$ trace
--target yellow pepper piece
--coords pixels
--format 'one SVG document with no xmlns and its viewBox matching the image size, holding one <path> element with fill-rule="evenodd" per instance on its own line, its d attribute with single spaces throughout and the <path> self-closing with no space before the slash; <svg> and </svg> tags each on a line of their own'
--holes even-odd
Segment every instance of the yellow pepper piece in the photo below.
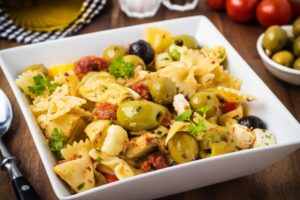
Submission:
<svg viewBox="0 0 300 200">
<path fill-rule="evenodd" d="M 56 76 L 60 74 L 63 74 L 68 71 L 73 70 L 74 70 L 74 66 L 75 68 L 74 64 L 62 64 L 64 65 L 59 65 L 48 68 L 48 75 L 52 77 Z"/>
<path fill-rule="evenodd" d="M 162 52 L 168 48 L 172 41 L 172 37 L 171 33 L 164 29 L 155 27 L 148 27 L 146 31 L 146 41 L 150 43 L 156 53 L 158 53 Z"/>
</svg>

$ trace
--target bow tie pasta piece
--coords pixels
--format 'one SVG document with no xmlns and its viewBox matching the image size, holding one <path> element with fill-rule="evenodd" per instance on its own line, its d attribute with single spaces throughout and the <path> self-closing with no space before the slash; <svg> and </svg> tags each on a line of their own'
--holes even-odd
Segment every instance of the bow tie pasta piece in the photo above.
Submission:
<svg viewBox="0 0 300 200">
<path fill-rule="evenodd" d="M 245 94 L 244 94 L 238 90 L 237 90 L 230 88 L 221 87 L 217 87 L 217 95 L 222 99 L 227 102 L 236 102 L 234 103 L 250 102 L 256 100 L 255 97 Z"/>
<path fill-rule="evenodd" d="M 30 71 L 32 70 L 24 72 L 17 77 L 16 81 L 15 81 L 17 85 L 24 93 L 28 95 L 32 98 L 36 98 L 34 97 L 38 96 L 30 91 L 29 87 L 33 85 L 34 85 L 34 77 L 38 76 L 39 75 L 45 78 L 44 74 L 39 71 Z"/>
<path fill-rule="evenodd" d="M 75 96 L 78 94 L 77 89 L 80 81 L 79 80 L 77 76 L 74 71 L 68 71 L 66 72 L 58 75 L 54 77 L 54 82 L 56 82 L 62 84 L 66 84 L 68 86 L 69 94 Z"/>
<path fill-rule="evenodd" d="M 114 77 L 111 77 L 111 75 L 105 72 L 91 72 L 85 76 L 79 85 L 78 91 L 81 96 L 93 102 L 108 102 L 114 104 L 119 104 L 121 103 L 132 96 L 130 92 L 123 86 L 117 83 Z"/>
<path fill-rule="evenodd" d="M 92 121 L 93 119 L 93 114 L 91 112 L 87 111 L 80 107 L 75 107 L 68 113 L 71 114 L 81 117 L 86 123 L 87 121 L 87 123 Z"/>
<path fill-rule="evenodd" d="M 235 77 L 228 72 L 229 71 L 224 70 L 224 73 L 225 77 L 221 80 L 216 82 L 215 86 L 220 86 L 234 89 L 236 90 L 240 90 L 242 83 L 242 81 L 238 78 Z"/>
<path fill-rule="evenodd" d="M 201 48 L 201 50 L 199 50 L 209 57 L 214 59 L 218 60 L 219 64 L 221 64 L 226 60 L 227 56 L 226 50 L 225 48 L 220 46 L 212 47 L 204 46 L 206 47 Z"/>
<path fill-rule="evenodd" d="M 183 95 L 185 96 L 192 97 L 195 92 L 197 91 L 198 87 L 198 82 L 196 81 L 194 72 L 187 67 L 182 63 L 178 62 L 175 62 L 170 65 L 157 71 L 157 72 L 160 77 L 164 77 L 168 78 L 173 81 L 178 89 L 179 93 L 185 94 Z"/>
<path fill-rule="evenodd" d="M 71 137 L 75 139 L 83 137 L 82 134 L 84 128 L 86 124 L 85 123 L 80 117 L 75 115 L 69 114 L 65 114 L 53 120 L 44 122 L 43 120 L 45 119 L 43 116 L 39 117 L 43 125 L 40 126 L 45 130 L 46 138 L 50 138 L 55 128 L 56 128 L 62 131 L 64 139 L 70 139 Z"/>
<path fill-rule="evenodd" d="M 77 107 L 79 107 L 87 102 L 86 100 L 78 97 L 72 96 L 55 96 L 51 101 L 49 106 L 47 114 L 47 118 L 49 121 L 57 118 L 69 112 L 72 108 Z"/>
<path fill-rule="evenodd" d="M 54 172 L 68 184 L 71 188 L 77 192 L 81 192 L 89 189 L 95 187 L 95 183 L 93 166 L 90 158 L 88 157 L 84 157 L 82 158 L 81 158 L 65 162 L 54 167 Z"/>
<path fill-rule="evenodd" d="M 31 109 L 32 111 L 36 116 L 47 113 L 48 109 L 49 109 L 50 103 L 53 99 L 53 97 L 64 96 L 70 95 L 69 94 L 69 90 L 67 85 L 65 84 L 64 84 L 61 86 L 56 88 L 56 89 L 51 95 L 46 97 L 44 96 L 39 96 L 35 98 L 32 102 Z"/>
<path fill-rule="evenodd" d="M 195 74 L 199 76 L 202 76 L 212 71 L 215 67 L 219 66 L 219 63 L 217 59 L 213 57 L 210 57 L 202 52 L 198 50 L 188 49 L 185 47 L 180 47 L 175 45 L 171 45 L 169 52 L 175 51 L 179 52 L 180 56 L 180 57 L 179 61 L 184 63 L 186 67 L 191 67 L 195 68 Z"/>
<path fill-rule="evenodd" d="M 102 146 L 104 141 L 107 134 L 107 130 L 111 124 L 111 121 L 109 120 L 96 120 L 98 121 L 94 121 L 87 125 L 87 126 L 84 131 L 86 133 L 94 147 L 97 148 L 101 149 Z"/>
<path fill-rule="evenodd" d="M 140 171 L 134 168 L 127 163 L 127 162 L 120 158 L 116 156 L 111 156 L 103 152 L 97 151 L 96 149 L 92 149 L 89 153 L 90 157 L 91 157 L 99 163 L 100 163 L 100 168 L 97 167 L 97 169 L 104 169 L 104 171 L 103 172 L 116 175 L 119 180 L 134 176 L 140 174 Z"/>
<path fill-rule="evenodd" d="M 92 146 L 88 139 L 87 141 L 86 139 L 85 143 L 82 139 L 80 142 L 75 142 L 71 145 L 67 145 L 65 148 L 61 149 L 61 153 L 64 159 L 67 160 L 74 158 L 78 158 L 89 157 L 89 152 L 92 148 Z"/>
<path fill-rule="evenodd" d="M 128 137 L 127 133 L 125 129 L 118 125 L 112 125 L 108 128 L 107 133 L 107 134 L 104 140 L 102 148 L 101 147 L 102 152 L 115 156 L 120 154 L 120 152 L 124 150 L 127 142 L 128 142 Z"/>
</svg>

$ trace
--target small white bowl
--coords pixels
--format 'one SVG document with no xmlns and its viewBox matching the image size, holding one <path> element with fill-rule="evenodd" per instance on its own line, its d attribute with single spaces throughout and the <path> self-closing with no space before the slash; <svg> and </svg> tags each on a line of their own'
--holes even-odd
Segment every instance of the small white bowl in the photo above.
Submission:
<svg viewBox="0 0 300 200">
<path fill-rule="evenodd" d="M 264 34 L 261 34 L 257 41 L 257 50 L 264 64 L 269 71 L 276 77 L 284 81 L 294 85 L 300 85 L 300 70 L 297 70 L 283 66 L 275 62 L 269 57 L 266 54 L 262 45 Z M 288 35 L 292 35 L 292 26 L 282 26 L 282 27 L 286 32 L 287 30 Z"/>
</svg>

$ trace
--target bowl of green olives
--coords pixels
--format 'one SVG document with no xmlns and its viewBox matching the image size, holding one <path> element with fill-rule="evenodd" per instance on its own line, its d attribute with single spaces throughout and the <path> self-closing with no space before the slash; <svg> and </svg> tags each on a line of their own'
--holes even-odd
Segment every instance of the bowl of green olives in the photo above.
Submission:
<svg viewBox="0 0 300 200">
<path fill-rule="evenodd" d="M 296 20 L 293 25 L 281 26 L 272 26 L 266 30 L 267 31 L 260 36 L 257 41 L 257 50 L 264 64 L 269 71 L 276 77 L 288 83 L 295 85 L 300 85 L 300 20 Z"/>
</svg>

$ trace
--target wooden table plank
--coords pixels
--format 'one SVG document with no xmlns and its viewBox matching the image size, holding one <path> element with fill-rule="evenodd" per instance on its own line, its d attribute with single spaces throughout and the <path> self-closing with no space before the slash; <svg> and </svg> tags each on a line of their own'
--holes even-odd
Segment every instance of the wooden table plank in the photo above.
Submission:
<svg viewBox="0 0 300 200">
<path fill-rule="evenodd" d="M 245 25 L 235 23 L 228 18 L 224 12 L 212 12 L 201 2 L 195 11 L 181 12 L 170 11 L 162 7 L 154 18 L 144 19 L 134 19 L 126 17 L 120 10 L 116 0 L 114 0 L 105 12 L 101 14 L 90 24 L 85 27 L 79 34 L 144 23 L 187 16 L 200 15 L 205 15 L 212 21 L 237 50 L 253 69 L 265 82 L 275 94 L 291 112 L 299 122 L 300 118 L 300 88 L 298 87 L 289 85 L 275 78 L 266 70 L 257 53 L 256 48 L 256 43 L 257 37 L 264 31 L 255 22 Z M 222 199 L 226 200 L 237 199 L 300 199 L 300 151 L 298 151 L 285 158 L 256 174 L 183 193 L 162 198 L 159 200 L 175 200 L 184 199 L 188 200 L 213 199 Z M 9 97 L 13 105 L 14 114 L 14 118 L 12 126 L 8 134 L 4 139 L 11 153 L 20 159 L 20 168 L 44 200 L 54 200 L 56 198 L 44 169 L 21 111 L 1 70 L 0 71 L 0 86 Z M 0 199 L 7 200 L 13 200 L 15 197 L 8 176 L 6 172 L 0 171 Z M 0 50 L 20 45 L 14 42 L 0 40 Z"/>
</svg>

